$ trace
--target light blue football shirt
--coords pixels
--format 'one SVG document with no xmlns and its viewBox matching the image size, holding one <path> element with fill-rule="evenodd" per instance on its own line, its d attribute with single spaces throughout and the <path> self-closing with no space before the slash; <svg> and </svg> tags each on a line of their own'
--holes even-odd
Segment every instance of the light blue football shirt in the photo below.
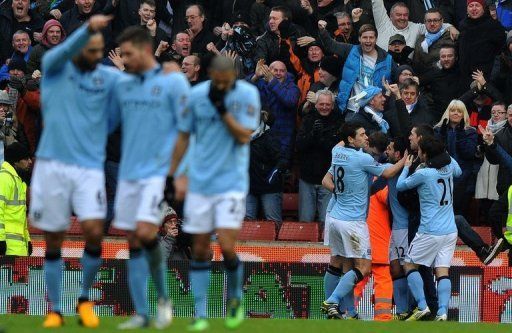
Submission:
<svg viewBox="0 0 512 333">
<path fill-rule="evenodd" d="M 166 176 L 169 171 L 171 158 L 178 132 L 183 126 L 183 116 L 190 90 L 190 86 L 184 74 L 180 73 L 164 74 L 160 65 L 140 75 L 124 75 L 118 81 L 114 90 L 111 108 L 115 110 L 118 117 L 114 124 L 120 121 L 122 126 L 122 141 L 119 179 L 126 180 L 134 180 L 143 179 L 155 176 Z"/>
<path fill-rule="evenodd" d="M 249 166 L 249 144 L 240 144 L 230 133 L 227 127 L 212 104 L 208 97 L 211 81 L 207 81 L 194 86 L 191 90 L 187 111 L 185 126 L 183 131 L 195 136 L 195 144 L 189 148 L 190 152 L 188 163 L 189 192 L 205 195 L 211 195 L 229 192 L 248 192 L 249 182 L 248 170 Z M 260 100 L 259 93 L 256 87 L 244 81 L 238 80 L 232 90 L 226 94 L 224 101 L 228 112 L 246 129 L 254 130 L 258 127 L 260 115 Z"/>
<path fill-rule="evenodd" d="M 360 150 L 350 147 L 335 146 L 332 151 L 332 165 L 330 171 L 333 176 L 333 179 L 335 188 L 334 193 L 335 203 L 330 213 L 333 218 L 344 221 L 366 221 L 369 201 L 369 187 L 374 176 L 380 176 L 385 169 L 385 166 L 376 162 L 372 156 Z"/>
<path fill-rule="evenodd" d="M 407 210 L 399 203 L 398 196 L 398 191 L 396 187 L 399 176 L 400 175 L 396 175 L 388 180 L 388 199 L 393 219 L 392 228 L 394 230 L 408 229 L 409 219 L 409 214 Z M 392 166 L 392 164 L 387 163 L 386 167 Z"/>
<path fill-rule="evenodd" d="M 407 176 L 410 167 L 404 167 L 397 183 L 397 187 L 398 191 L 404 191 L 410 189 L 417 188 L 419 196 L 421 218 L 418 232 L 421 233 L 437 235 L 444 235 L 457 232 L 457 229 L 454 218 L 453 205 L 453 178 L 460 176 L 462 172 L 457 162 L 452 158 L 450 164 L 439 169 L 427 168 L 417 169 L 412 175 Z"/>
<path fill-rule="evenodd" d="M 77 30 L 62 43 L 45 53 L 42 60 L 41 101 L 42 116 L 44 125 L 40 142 L 36 154 L 37 158 L 56 160 L 64 163 L 97 169 L 103 169 L 106 154 L 105 149 L 107 141 L 109 112 L 108 104 L 115 82 L 121 73 L 117 70 L 110 67 L 99 65 L 92 71 L 83 72 L 72 62 L 72 58 L 77 55 L 88 42 L 90 35 L 86 24 Z"/>
</svg>

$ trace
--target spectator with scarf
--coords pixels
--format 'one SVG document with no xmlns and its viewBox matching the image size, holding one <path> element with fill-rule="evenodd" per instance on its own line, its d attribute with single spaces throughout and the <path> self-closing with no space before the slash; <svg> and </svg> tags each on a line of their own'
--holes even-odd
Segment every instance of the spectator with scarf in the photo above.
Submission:
<svg viewBox="0 0 512 333">
<path fill-rule="evenodd" d="M 425 34 L 419 36 L 415 46 L 413 61 L 415 69 L 418 74 L 421 74 L 433 67 L 439 59 L 439 53 L 442 46 L 452 43 L 449 30 L 443 26 L 444 19 L 438 8 L 432 8 L 427 11 L 425 15 L 425 22 L 426 30 Z"/>
<path fill-rule="evenodd" d="M 375 132 L 379 131 L 387 134 L 390 130 L 390 126 L 388 122 L 384 117 L 384 107 L 386 100 L 382 93 L 381 88 L 370 86 L 360 93 L 351 98 L 351 101 L 360 108 L 358 112 L 353 114 L 351 117 L 346 119 L 347 122 L 356 123 L 362 125 L 365 129 L 368 136 Z"/>
</svg>

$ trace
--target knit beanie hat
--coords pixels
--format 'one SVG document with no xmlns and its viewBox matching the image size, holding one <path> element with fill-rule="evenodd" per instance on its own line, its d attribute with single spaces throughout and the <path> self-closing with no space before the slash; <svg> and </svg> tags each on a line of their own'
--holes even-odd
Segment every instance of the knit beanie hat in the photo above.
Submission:
<svg viewBox="0 0 512 333">
<path fill-rule="evenodd" d="M 467 0 L 467 5 L 472 4 L 470 3 L 476 2 L 482 5 L 482 7 L 484 7 L 485 9 L 486 5 L 485 0 Z"/>
<path fill-rule="evenodd" d="M 320 63 L 319 67 L 323 70 L 336 77 L 340 77 L 342 68 L 340 60 L 336 57 L 332 56 L 325 56 L 320 62 Z"/>
<path fill-rule="evenodd" d="M 366 88 L 363 91 L 356 95 L 352 97 L 352 98 L 359 107 L 363 107 L 367 105 L 374 97 L 380 93 L 382 93 L 382 89 L 374 86 L 370 86 Z"/>
</svg>

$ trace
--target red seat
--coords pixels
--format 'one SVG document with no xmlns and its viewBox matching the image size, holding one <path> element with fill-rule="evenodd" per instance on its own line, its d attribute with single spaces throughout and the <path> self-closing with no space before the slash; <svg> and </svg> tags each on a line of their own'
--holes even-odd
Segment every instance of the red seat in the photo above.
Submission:
<svg viewBox="0 0 512 333">
<path fill-rule="evenodd" d="M 239 240 L 246 241 L 274 241 L 276 237 L 276 227 L 275 222 L 271 221 L 244 221 L 238 237 Z"/>
<path fill-rule="evenodd" d="M 482 239 L 487 245 L 491 245 L 493 242 L 493 236 L 492 231 L 490 227 L 472 227 L 472 228 Z M 459 238 L 458 237 L 457 244 L 458 245 L 464 245 L 465 243 Z"/>
<path fill-rule="evenodd" d="M 283 219 L 287 218 L 290 219 L 294 220 L 298 220 L 298 193 L 283 193 L 283 212 L 282 210 Z"/>
<path fill-rule="evenodd" d="M 282 241 L 301 241 L 318 242 L 319 236 L 319 228 L 318 223 L 314 222 L 283 222 L 279 232 L 278 239 Z"/>
<path fill-rule="evenodd" d="M 73 216 L 70 221 L 70 226 L 67 232 L 68 235 L 82 235 L 82 229 L 77 217 Z"/>
</svg>

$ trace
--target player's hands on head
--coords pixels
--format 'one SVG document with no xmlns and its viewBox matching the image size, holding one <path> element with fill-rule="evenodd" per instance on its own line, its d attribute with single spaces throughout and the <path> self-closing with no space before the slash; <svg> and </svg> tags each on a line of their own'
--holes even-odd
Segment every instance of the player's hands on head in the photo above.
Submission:
<svg viewBox="0 0 512 333">
<path fill-rule="evenodd" d="M 227 91 L 218 89 L 218 87 L 217 87 L 212 83 L 210 86 L 210 88 L 208 96 L 213 105 L 216 109 L 217 113 L 222 117 L 226 112 L 227 111 L 226 107 L 224 103 L 224 99 Z"/>
<path fill-rule="evenodd" d="M 89 19 L 89 23 L 88 27 L 90 31 L 94 32 L 98 32 L 107 27 L 110 22 L 113 18 L 115 16 L 111 15 L 94 15 Z"/>
</svg>

